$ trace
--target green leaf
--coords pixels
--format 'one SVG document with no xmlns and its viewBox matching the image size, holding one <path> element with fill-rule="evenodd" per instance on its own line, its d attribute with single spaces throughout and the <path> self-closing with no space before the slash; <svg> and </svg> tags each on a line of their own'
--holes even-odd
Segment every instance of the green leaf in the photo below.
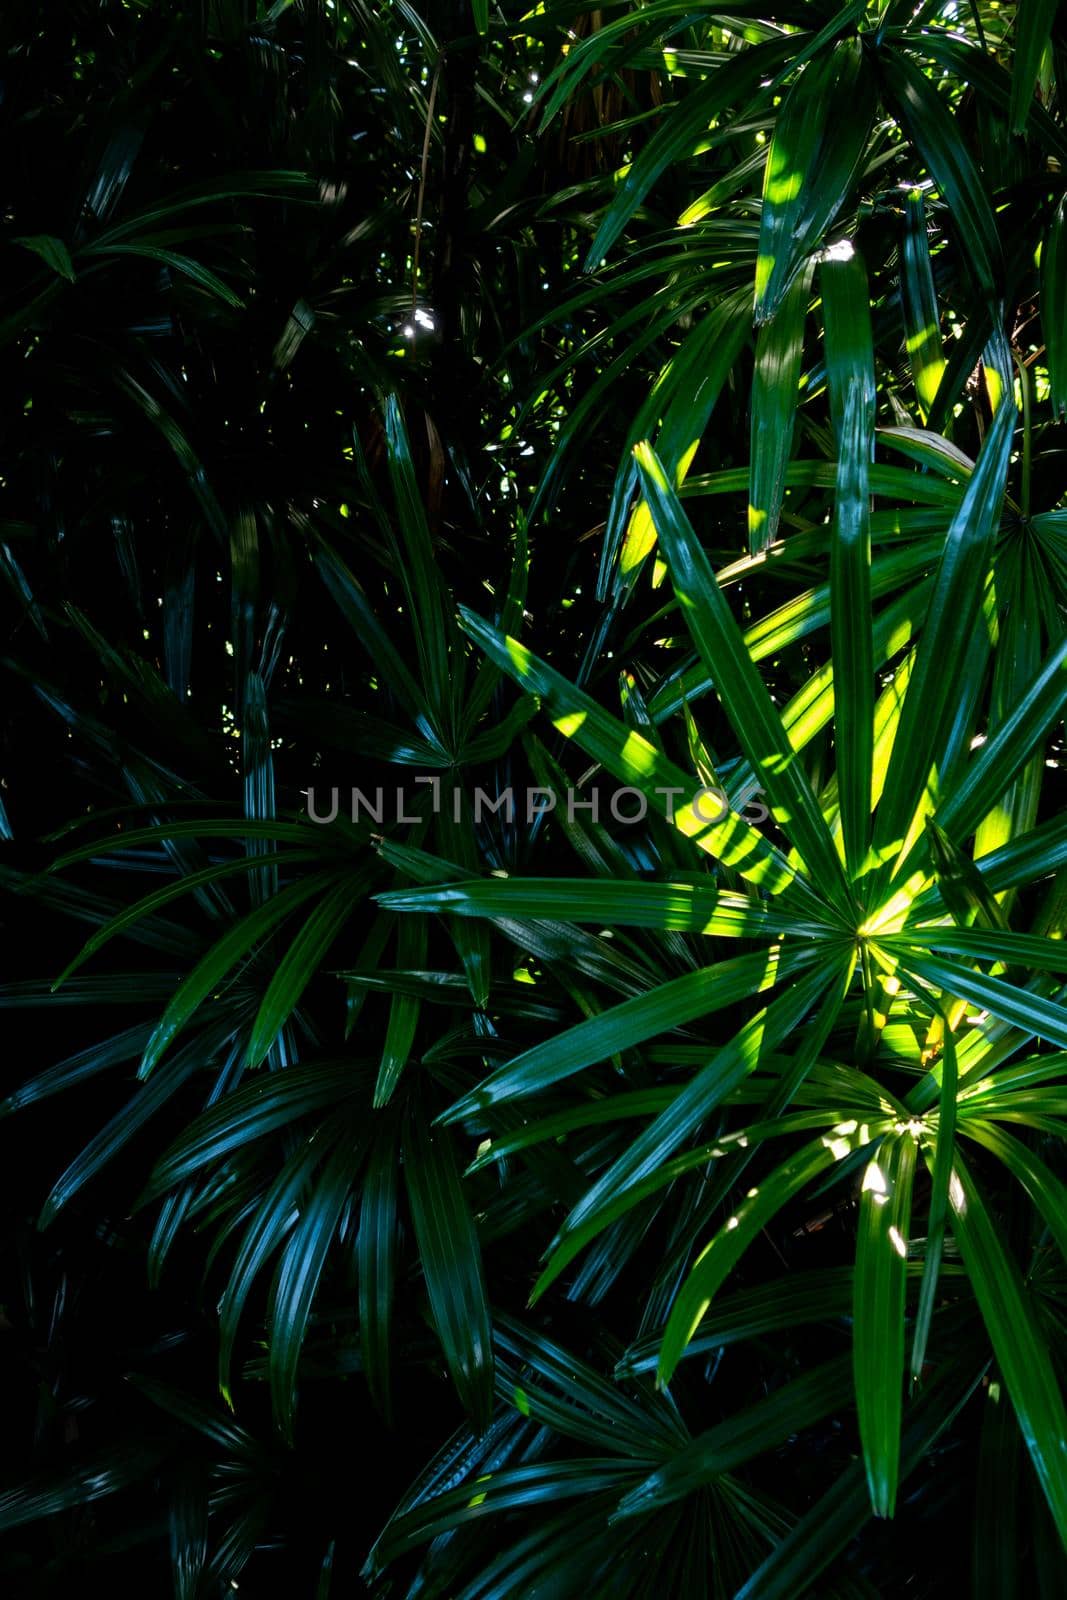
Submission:
<svg viewBox="0 0 1067 1600">
<path fill-rule="evenodd" d="M 761 1060 L 807 1019 L 813 1006 L 838 992 L 847 962 L 830 955 L 789 987 L 767 1007 L 757 1012 L 725 1045 L 713 1050 L 706 1062 L 671 1102 L 590 1188 L 562 1225 L 547 1265 L 533 1292 L 538 1297 L 593 1236 L 612 1218 L 632 1206 L 684 1141 L 702 1127 L 716 1107 L 759 1067 Z"/>
<path fill-rule="evenodd" d="M 873 449 L 875 386 L 866 273 L 858 256 L 823 264 L 821 274 L 826 324 L 827 356 L 833 392 L 837 391 L 838 470 L 831 551 L 831 648 L 834 667 L 834 733 L 838 767 L 838 790 L 846 865 L 853 882 L 858 877 L 866 857 L 870 825 L 873 754 L 874 676 L 870 570 L 871 561 L 869 468 Z"/>
<path fill-rule="evenodd" d="M 397 646 L 374 609 L 365 591 L 339 555 L 321 539 L 312 549 L 315 566 L 325 587 L 352 631 L 354 638 L 361 643 L 406 711 L 418 724 L 431 746 L 439 745 L 439 732 L 426 714 L 430 708 Z"/>
<path fill-rule="evenodd" d="M 655 546 L 656 533 L 646 502 L 641 500 L 625 522 L 637 475 L 632 461 L 632 448 L 660 421 L 656 437 L 656 450 L 675 484 L 682 485 L 722 390 L 749 335 L 748 293 L 742 289 L 712 305 L 661 373 L 629 429 L 623 469 L 617 475 L 601 557 L 598 596 L 608 597 L 607 578 L 625 525 L 626 535 L 622 550 L 620 578 L 632 583 L 640 566 Z"/>
<path fill-rule="evenodd" d="M 1001 407 L 988 434 L 961 506 L 950 526 L 937 571 L 914 666 L 904 700 L 875 830 L 874 849 L 878 860 L 890 861 L 904 850 L 933 765 L 938 762 L 953 713 L 972 631 L 980 625 L 981 603 L 998 525 L 1015 419 L 1014 405 L 1008 402 Z M 950 823 L 943 817 L 943 825 L 952 832 Z"/>
<path fill-rule="evenodd" d="M 748 514 L 748 544 L 753 555 L 776 540 L 797 413 L 805 325 L 811 292 L 813 268 L 809 263 L 799 271 L 781 300 L 772 320 L 765 321 L 758 334 L 750 402 L 750 494 Z"/>
<path fill-rule="evenodd" d="M 363 1159 L 367 1135 L 350 1124 L 343 1130 L 300 1209 L 299 1220 L 281 1256 L 272 1288 L 268 1314 L 270 1387 L 274 1413 L 285 1439 L 291 1442 L 296 1394 L 297 1368 L 310 1313 L 329 1250 Z"/>
<path fill-rule="evenodd" d="M 1067 1048 L 1067 1008 L 1028 990 L 931 955 L 920 955 L 911 950 L 900 959 L 901 969 L 935 986 L 945 993 L 971 1001 L 980 1010 L 987 1010 L 994 1016 L 1023 1030 L 1029 1035 L 1044 1039 L 1063 1048 Z M 978 938 L 983 941 L 991 936 L 982 933 Z"/>
<path fill-rule="evenodd" d="M 0 1495 L 0 1531 L 5 1533 L 27 1524 L 103 1498 L 144 1479 L 154 1471 L 165 1454 L 163 1444 L 132 1444 L 124 1442 L 100 1449 L 66 1472 L 39 1476 Z"/>
<path fill-rule="evenodd" d="M 477 879 L 427 888 L 386 891 L 374 897 L 384 908 L 396 911 L 438 911 L 474 917 L 545 918 L 582 924 L 639 926 L 668 931 L 698 932 L 711 936 L 749 938 L 792 931 L 809 932 L 813 927 L 749 898 L 707 885 L 681 882 L 617 881 L 600 879 L 522 878 L 508 876 Z"/>
<path fill-rule="evenodd" d="M 297 1007 L 304 992 L 340 932 L 360 902 L 360 892 L 367 882 L 365 874 L 343 874 L 307 918 L 276 968 L 257 1012 L 248 1047 L 246 1062 L 251 1069 L 260 1065 Z"/>
<path fill-rule="evenodd" d="M 854 1271 L 853 1266 L 808 1270 L 773 1278 L 766 1283 L 717 1298 L 684 1353 L 687 1358 L 705 1355 L 730 1345 L 814 1324 L 843 1321 L 852 1315 Z M 656 1368 L 661 1336 L 653 1333 L 635 1341 L 618 1363 L 617 1372 L 620 1377 L 634 1376 Z M 923 1262 L 904 1263 L 910 1291 L 918 1288 Z M 962 1275 L 962 1266 L 944 1268 L 946 1274 Z"/>
<path fill-rule="evenodd" d="M 261 168 L 253 171 L 221 174 L 171 194 L 150 209 L 140 211 L 97 235 L 94 241 L 95 245 L 108 245 L 146 232 L 160 222 L 201 206 L 215 205 L 224 200 L 270 199 L 291 204 L 318 205 L 319 199 L 316 182 L 306 171 Z"/>
<path fill-rule="evenodd" d="M 847 917 L 852 909 L 851 896 L 841 864 L 809 780 L 783 728 L 781 720 L 752 661 L 709 562 L 677 498 L 651 448 L 644 444 L 636 450 L 638 465 L 676 593 L 690 633 L 710 675 L 736 735 L 770 797 L 781 822 L 802 854 L 808 872 L 837 909 Z"/>
<path fill-rule="evenodd" d="M 118 851 L 126 852 L 146 846 L 158 846 L 182 839 L 272 840 L 278 843 L 288 843 L 308 849 L 316 843 L 320 850 L 335 849 L 370 837 L 345 824 L 336 832 L 309 823 L 276 820 L 224 819 L 207 818 L 170 822 L 120 833 L 76 847 L 57 858 L 48 869 L 52 874 L 68 866 Z"/>
<path fill-rule="evenodd" d="M 425 1501 L 391 1522 L 375 1548 L 374 1562 L 363 1569 L 366 1575 L 415 1546 L 505 1511 L 557 1506 L 561 1499 L 576 1497 L 586 1498 L 607 1491 L 616 1497 L 633 1473 L 632 1464 L 610 1455 L 606 1457 L 528 1463 L 492 1471 Z"/>
<path fill-rule="evenodd" d="M 696 783 L 642 736 L 611 715 L 516 640 L 502 637 L 480 619 L 461 607 L 464 629 L 526 691 L 540 696 L 556 727 L 611 773 L 640 791 L 652 809 L 669 817 L 678 831 L 693 839 L 698 846 L 773 895 L 791 889 L 809 908 L 820 904 L 779 851 L 741 817 L 706 799 L 702 791 L 692 799 Z"/>
<path fill-rule="evenodd" d="M 878 440 L 890 448 L 957 486 L 957 493 L 962 498 L 962 488 L 974 473 L 975 463 L 967 454 L 942 435 L 931 429 L 897 425 L 880 427 L 877 431 Z"/>
<path fill-rule="evenodd" d="M 830 1563 L 860 1532 L 870 1516 L 870 1501 L 862 1463 L 857 1461 L 846 1469 L 788 1533 L 774 1544 L 772 1551 L 738 1591 L 735 1600 L 797 1600 L 797 1596 L 809 1591 Z M 914 1472 L 941 1435 L 947 1431 L 976 1388 L 981 1375 L 970 1362 L 945 1363 L 934 1381 L 908 1409 L 901 1449 L 901 1481 Z"/>
<path fill-rule="evenodd" d="M 418 995 L 398 992 L 391 997 L 388 1023 L 386 1029 L 374 1095 L 374 1107 L 379 1110 L 390 1101 L 411 1054 L 421 1012 L 421 1001 Z M 397 952 L 401 968 L 419 969 L 425 960 L 427 939 L 425 921 L 419 919 L 404 922 L 400 929 Z"/>
<path fill-rule="evenodd" d="M 879 668 L 899 648 L 902 637 L 910 635 L 912 617 L 923 610 L 932 581 L 921 576 L 932 564 L 928 551 L 911 549 L 874 559 L 870 575 L 872 598 L 878 598 L 903 584 L 909 587 L 878 614 L 872 629 L 872 649 Z M 826 581 L 783 605 L 778 610 L 745 630 L 744 641 L 754 663 L 772 656 L 830 623 L 832 613 L 830 584 Z M 793 745 L 798 751 L 834 714 L 832 661 L 813 676 L 781 711 L 781 719 Z M 657 724 L 700 695 L 714 689 L 714 682 L 700 662 L 668 686 L 651 702 Z"/>
<path fill-rule="evenodd" d="M 1047 1225 L 1061 1255 L 1067 1258 L 1067 1187 L 1040 1156 L 1002 1129 L 975 1117 L 967 1117 L 962 1120 L 960 1131 L 995 1155 L 1022 1186 Z M 1026 1097 L 1020 1097 L 1020 1118 L 1026 1118 Z"/>
<path fill-rule="evenodd" d="M 966 1265 L 992 1346 L 1042 1489 L 1063 1543 L 1067 1542 L 1067 1413 L 1046 1342 L 1017 1266 L 1001 1240 L 985 1200 L 957 1152 L 949 1193 L 954 1217 L 953 1230 Z"/>
<path fill-rule="evenodd" d="M 863 258 L 850 244 L 846 251 L 828 254 L 819 265 L 819 277 L 824 322 L 825 350 L 831 410 L 840 459 L 842 434 L 848 397 L 858 385 L 856 403 L 859 417 L 868 430 L 873 431 L 877 396 L 868 280 Z M 868 479 L 870 474 L 870 453 L 868 449 L 866 460 Z"/>
<path fill-rule="evenodd" d="M 313 875 L 286 888 L 234 924 L 210 949 L 183 981 L 169 1003 L 146 1048 L 139 1071 L 141 1078 L 149 1075 L 173 1040 L 204 1002 L 223 985 L 237 963 L 251 952 L 285 917 L 311 897 L 327 888 L 333 881 L 331 873 Z"/>
<path fill-rule="evenodd" d="M 975 919 L 985 928 L 1007 929 L 1007 919 L 984 875 L 967 855 L 956 847 L 948 835 L 931 816 L 926 818 L 926 830 L 930 854 L 942 900 L 960 928 L 966 928 Z"/>
<path fill-rule="evenodd" d="M 212 1163 L 245 1148 L 251 1141 L 290 1126 L 299 1117 L 344 1102 L 348 1097 L 369 1093 L 367 1069 L 349 1059 L 341 1061 L 316 1061 L 290 1067 L 276 1073 L 260 1074 L 193 1119 L 156 1164 L 145 1188 L 143 1204 Z"/>
<path fill-rule="evenodd" d="M 689 155 L 714 119 L 728 107 L 746 101 L 763 79 L 773 74 L 794 51 L 799 41 L 795 37 L 778 39 L 743 50 L 715 72 L 670 113 L 631 166 L 604 215 L 586 259 L 587 272 L 598 267 L 654 184 L 679 158 Z"/>
<path fill-rule="evenodd" d="M 490 1326 L 480 1249 L 472 1220 L 459 1179 L 449 1132 L 430 1129 L 421 1113 L 413 1106 L 406 1119 L 403 1138 L 405 1182 L 433 1320 L 456 1390 L 474 1426 L 480 1431 L 487 1425 L 492 1404 L 493 1366 Z"/>
<path fill-rule="evenodd" d="M 175 1600 L 195 1600 L 200 1589 L 208 1554 L 208 1493 L 204 1474 L 191 1464 L 185 1464 L 178 1470 L 171 1494 L 169 1517 L 170 1555 L 174 1581 Z"/>
<path fill-rule="evenodd" d="M 1017 968 L 1025 966 L 1034 974 L 1042 972 L 1067 973 L 1067 951 L 1062 940 L 1038 935 L 1018 934 L 996 928 L 961 928 L 939 924 L 907 935 L 895 936 L 885 942 L 887 948 L 895 947 L 898 937 L 902 946 L 921 942 L 930 950 L 943 951 L 981 961 L 1007 963 Z"/>
<path fill-rule="evenodd" d="M 512 1131 L 496 1133 L 482 1144 L 467 1173 L 473 1173 L 520 1151 L 550 1140 L 562 1141 L 582 1129 L 633 1117 L 654 1116 L 670 1103 L 674 1092 L 666 1088 L 623 1092 L 585 1102 L 566 1110 L 531 1121 Z"/>
<path fill-rule="evenodd" d="M 924 28 L 920 39 L 914 39 L 914 46 L 939 69 L 972 86 L 977 95 L 1000 114 L 1000 121 L 1008 119 L 1014 85 L 1013 76 L 997 58 L 1000 53 L 988 49 L 985 44 L 969 42 L 952 29 Z M 1046 150 L 1062 164 L 1067 155 L 1067 143 L 1057 121 L 1041 103 L 1031 98 L 1028 109 L 1028 132 L 1040 140 Z M 1037 0 L 1039 10 L 1046 0 Z"/>
<path fill-rule="evenodd" d="M 718 1290 L 758 1234 L 794 1194 L 834 1164 L 861 1149 L 891 1126 L 889 1122 L 872 1119 L 868 1124 L 851 1117 L 832 1131 L 813 1141 L 773 1171 L 746 1198 L 698 1256 L 673 1305 L 663 1337 L 657 1373 L 657 1383 L 668 1384 L 686 1346 L 696 1333 Z"/>
<path fill-rule="evenodd" d="M 905 210 L 903 262 L 901 285 L 906 344 L 921 416 L 928 419 L 936 398 L 945 368 L 939 311 L 929 250 L 924 200 L 921 190 L 915 189 L 907 196 Z"/>
<path fill-rule="evenodd" d="M 230 1369 L 240 1319 L 257 1276 L 293 1228 L 306 1190 L 316 1167 L 326 1154 L 328 1140 L 321 1125 L 297 1145 L 276 1176 L 252 1216 L 235 1257 L 219 1307 L 219 1385 L 224 1398 L 230 1401 Z"/>
<path fill-rule="evenodd" d="M 124 255 L 148 259 L 169 267 L 234 309 L 244 310 L 244 302 L 219 276 L 201 263 L 184 254 L 152 243 L 142 241 L 132 243 L 94 244 L 81 248 L 79 257 L 101 257 Z"/>
<path fill-rule="evenodd" d="M 363 1369 L 373 1400 L 387 1421 L 391 1419 L 392 1314 L 396 1273 L 397 1229 L 397 1182 L 398 1152 L 395 1128 L 386 1125 L 378 1130 L 370 1154 L 363 1183 L 358 1240 L 359 1294 L 359 1330 Z"/>
<path fill-rule="evenodd" d="M 37 1227 L 45 1229 L 78 1192 L 110 1162 L 120 1155 L 145 1126 L 180 1090 L 193 1074 L 202 1068 L 228 1037 L 229 1024 L 216 1022 L 212 1028 L 174 1054 L 154 1080 L 138 1087 L 131 1099 L 105 1123 L 54 1184 L 41 1210 Z"/>
<path fill-rule="evenodd" d="M 451 616 L 440 572 L 435 560 L 422 497 L 417 483 L 408 438 L 395 394 L 386 400 L 385 417 L 389 467 L 397 510 L 396 521 L 400 537 L 397 566 L 413 624 L 416 654 L 420 668 L 423 692 L 430 703 L 442 711 L 453 681 L 450 659 Z"/>
<path fill-rule="evenodd" d="M 910 1220 L 911 1196 L 917 1149 L 914 1135 L 906 1130 L 885 1140 L 866 1168 L 861 1189 L 854 1288 L 853 1369 L 860 1435 L 872 1507 L 876 1517 L 892 1517 L 895 1510 L 900 1464 L 904 1353 L 905 1270 Z"/>
<path fill-rule="evenodd" d="M 782 953 L 777 945 L 765 951 L 728 960 L 684 975 L 588 1019 L 542 1045 L 533 1047 L 493 1073 L 484 1083 L 454 1104 L 441 1120 L 455 1122 L 471 1117 L 494 1105 L 530 1095 L 597 1062 L 633 1048 L 651 1038 L 737 1003 L 746 996 L 761 993 L 815 961 L 817 953 L 807 949 Z"/>
<path fill-rule="evenodd" d="M 1041 252 L 1041 325 L 1045 340 L 1052 406 L 1055 414 L 1061 417 L 1067 410 L 1067 196 L 1056 207 Z"/>
<path fill-rule="evenodd" d="M 68 248 L 61 240 L 53 236 L 43 234 L 16 238 L 11 241 L 29 250 L 42 259 L 57 276 L 64 278 L 71 282 L 75 282 L 75 272 Z"/>
<path fill-rule="evenodd" d="M 985 856 L 975 865 L 988 892 L 995 895 L 1012 888 L 1036 882 L 1067 864 L 1067 822 L 1057 817 L 1023 834 Z M 930 889 L 917 896 L 913 904 L 913 915 L 917 920 L 930 909 L 930 915 L 936 909 L 938 890 Z"/>
<path fill-rule="evenodd" d="M 435 821 L 440 852 L 461 865 L 463 875 L 476 873 L 483 863 L 471 800 L 465 790 L 457 790 L 458 799 L 452 807 L 444 808 Z M 478 1008 L 484 1008 L 488 1002 L 491 983 L 491 956 L 489 930 L 479 923 L 462 920 L 449 924 L 448 931 L 463 965 L 472 1002 Z M 415 929 L 413 923 L 400 938 L 413 940 Z M 423 959 L 417 953 L 421 946 L 412 945 L 418 960 Z"/>
<path fill-rule="evenodd" d="M 953 117 L 932 81 L 902 52 L 888 45 L 879 52 L 880 70 L 903 125 L 949 207 L 949 213 L 962 248 L 962 258 L 982 295 L 994 303 L 1003 277 L 1002 251 L 993 212 L 978 170 L 966 146 L 960 124 Z"/>
<path fill-rule="evenodd" d="M 775 316 L 800 262 L 820 242 L 843 202 L 864 151 L 874 115 L 876 90 L 860 37 L 846 38 L 807 63 L 790 87 L 777 114 L 766 164 L 756 274 L 755 312 L 758 323 Z"/>
<path fill-rule="evenodd" d="M 822 1419 L 837 1407 L 849 1373 L 849 1359 L 845 1356 L 829 1360 L 692 1440 L 673 1456 L 670 1461 L 622 1497 L 612 1521 L 654 1511 L 700 1489 Z"/>
<path fill-rule="evenodd" d="M 943 1032 L 940 1099 L 933 1148 L 931 1183 L 921 1288 L 914 1329 L 910 1371 L 913 1385 L 922 1379 L 939 1278 L 941 1273 L 956 1130 L 958 1078 L 957 1053 L 952 1028 L 946 1023 Z M 928 1157 L 930 1138 L 928 1132 L 920 1139 L 924 1155 Z"/>
<path fill-rule="evenodd" d="M 87 1047 L 47 1069 L 16 1089 L 0 1103 L 0 1116 L 6 1116 L 23 1107 L 31 1105 L 83 1082 L 88 1078 L 119 1064 L 140 1058 L 151 1031 L 151 1024 L 138 1023 L 99 1043 Z"/>
<path fill-rule="evenodd" d="M 994 1379 L 982 1391 L 983 1420 L 978 1451 L 976 1502 L 973 1515 L 973 1600 L 1013 1600 L 1021 1593 L 1018 1552 L 1023 1530 L 1019 1527 L 1018 1506 L 1022 1490 L 1030 1481 L 1021 1456 L 1021 1441 L 1017 1421 L 1002 1383 Z M 1037 1593 L 1047 1592 L 1038 1585 Z"/>
<path fill-rule="evenodd" d="M 1047 662 L 1024 695 L 998 725 L 995 733 L 980 747 L 956 786 L 937 809 L 937 820 L 949 836 L 964 840 L 1003 797 L 1005 790 L 1062 719 L 1067 668 L 1067 636 L 1054 645 Z"/>
<path fill-rule="evenodd" d="M 242 1456 L 252 1465 L 262 1448 L 245 1427 L 214 1405 L 184 1389 L 177 1389 L 143 1373 L 130 1373 L 130 1382 L 144 1397 L 177 1422 L 231 1456 Z"/>
<path fill-rule="evenodd" d="M 1010 122 L 1012 133 L 1024 133 L 1029 116 L 1043 55 L 1049 46 L 1050 35 L 1059 9 L 1059 0 L 1030 0 L 1019 6 L 1016 17 L 1015 45 L 1012 63 Z"/>
<path fill-rule="evenodd" d="M 498 1314 L 494 1331 L 498 1351 L 518 1364 L 518 1372 L 499 1360 L 496 1379 L 501 1397 L 525 1415 L 588 1447 L 629 1455 L 638 1465 L 656 1461 L 677 1449 L 687 1436 L 671 1403 L 641 1390 L 637 1399 L 628 1398 L 623 1389 L 542 1332 L 525 1326 L 505 1314 Z"/>
</svg>

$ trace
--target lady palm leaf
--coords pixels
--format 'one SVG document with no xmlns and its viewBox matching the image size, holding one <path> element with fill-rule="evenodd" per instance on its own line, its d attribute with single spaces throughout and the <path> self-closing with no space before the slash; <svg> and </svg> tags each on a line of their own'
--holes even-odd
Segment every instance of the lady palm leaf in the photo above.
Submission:
<svg viewBox="0 0 1067 1600">
<path fill-rule="evenodd" d="M 972 1547 L 975 1593 L 1057 1588 L 1067 1529 L 1064 1309 L 1067 836 L 1055 792 L 1063 756 L 1067 516 L 1062 507 L 1064 30 L 1055 6 L 813 5 L 468 8 L 423 18 L 408 3 L 203 8 L 175 30 L 156 7 L 105 4 L 14 23 L 0 340 L 6 369 L 0 588 L 8 696 L 0 819 L 15 965 L 0 1004 L 36 1021 L 0 1105 L 14 1163 L 0 1261 L 14 1443 L 0 1513 L 0 1575 L 56 1592 L 86 1555 L 121 1593 L 169 1567 L 182 1600 L 285 1574 L 323 1599 L 346 1586 L 491 1600 L 534 1594 L 863 1597 L 965 1584 Z M 353 1435 L 374 1467 L 355 1513 L 323 1465 Z M 896 1514 L 903 1538 L 866 1527 Z"/>
</svg>

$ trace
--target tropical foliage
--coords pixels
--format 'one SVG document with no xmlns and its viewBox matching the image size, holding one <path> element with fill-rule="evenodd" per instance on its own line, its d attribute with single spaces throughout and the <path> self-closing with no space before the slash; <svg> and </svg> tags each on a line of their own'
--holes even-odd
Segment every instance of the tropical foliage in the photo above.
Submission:
<svg viewBox="0 0 1067 1600">
<path fill-rule="evenodd" d="M 0 1570 L 11 1594 L 59 1594 L 90 1573 L 117 1593 L 397 1594 L 453 1600 L 588 1596 L 829 1597 L 1063 1594 L 1067 1535 L 1067 829 L 1061 809 L 1067 606 L 1067 17 L 1055 3 L 612 5 L 213 0 L 195 8 L 71 0 L 6 18 L 2 597 L 7 720 L 0 799 L 9 959 L 1 1305 L 8 1443 L 0 1503 Z"/>
</svg>

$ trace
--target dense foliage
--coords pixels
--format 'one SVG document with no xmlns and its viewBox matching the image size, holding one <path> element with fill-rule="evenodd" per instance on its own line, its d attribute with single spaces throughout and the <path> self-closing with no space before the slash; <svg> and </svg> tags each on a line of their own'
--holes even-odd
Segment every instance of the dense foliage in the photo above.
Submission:
<svg viewBox="0 0 1067 1600">
<path fill-rule="evenodd" d="M 4 730 L 0 782 L 7 967 L 0 1318 L 6 1446 L 0 1493 L 0 1573 L 8 1595 L 63 1595 L 87 1578 L 116 1594 L 398 1594 L 443 1600 L 615 1597 L 1061 1596 L 1067 1569 L 1067 833 L 1060 782 L 1067 661 L 1067 15 L 1055 1 L 709 6 L 382 0 L 61 0 L 5 13 L 0 319 Z"/>
</svg>

